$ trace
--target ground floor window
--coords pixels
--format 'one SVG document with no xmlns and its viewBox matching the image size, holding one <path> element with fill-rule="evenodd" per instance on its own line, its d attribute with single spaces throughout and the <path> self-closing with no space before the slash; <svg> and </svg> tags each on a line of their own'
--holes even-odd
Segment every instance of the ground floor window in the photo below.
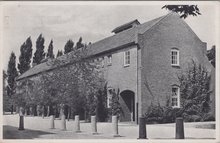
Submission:
<svg viewBox="0 0 220 143">
<path fill-rule="evenodd" d="M 179 87 L 175 86 L 172 86 L 172 92 L 171 103 L 172 107 L 177 108 L 181 107 L 180 106 L 180 92 Z"/>
</svg>

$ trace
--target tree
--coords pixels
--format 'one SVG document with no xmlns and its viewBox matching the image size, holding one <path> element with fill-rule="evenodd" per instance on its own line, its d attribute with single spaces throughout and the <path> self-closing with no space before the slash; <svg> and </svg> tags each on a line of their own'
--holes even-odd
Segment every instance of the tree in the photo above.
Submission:
<svg viewBox="0 0 220 143">
<path fill-rule="evenodd" d="M 34 54 L 33 60 L 33 64 L 40 64 L 43 59 L 45 58 L 44 45 L 44 41 L 45 41 L 43 36 L 42 35 L 41 33 L 37 39 L 36 44 L 36 50 Z"/>
<path fill-rule="evenodd" d="M 63 54 L 62 50 L 58 50 L 56 57 L 62 56 Z"/>
<path fill-rule="evenodd" d="M 82 43 L 82 37 L 80 37 L 79 40 L 76 45 L 76 49 L 78 49 L 84 46 Z"/>
<path fill-rule="evenodd" d="M 38 87 L 39 86 L 35 84 L 32 80 L 28 79 L 24 79 L 24 80 L 18 82 L 17 85 L 17 91 L 14 97 L 13 98 L 14 101 L 16 105 L 21 107 L 26 108 L 31 105 L 34 105 L 35 101 L 34 102 L 35 95 L 30 93 L 32 93 L 33 92 L 34 88 L 34 87 Z"/>
<path fill-rule="evenodd" d="M 115 116 L 119 117 L 122 112 L 122 110 L 119 100 L 119 94 L 120 92 L 118 88 L 116 92 L 115 89 L 113 89 L 110 94 L 112 95 L 111 102 L 110 101 L 111 105 L 110 103 L 111 108 L 111 112 L 113 116 Z"/>
<path fill-rule="evenodd" d="M 188 69 L 183 73 L 178 76 L 180 82 L 181 110 L 178 112 L 182 113 L 182 117 L 188 118 L 193 116 L 197 116 L 198 120 L 202 121 L 206 119 L 208 114 L 210 110 L 210 94 L 211 92 L 209 88 L 210 80 L 210 76 L 206 68 L 200 65 L 193 61 L 192 60 L 192 64 L 190 64 Z"/>
<path fill-rule="evenodd" d="M 30 66 L 32 55 L 32 44 L 31 37 L 28 37 L 26 41 L 26 42 L 23 43 L 20 48 L 20 54 L 19 58 L 18 69 L 20 73 L 21 74 L 28 70 L 29 68 L 30 70 L 31 64 Z"/>
<path fill-rule="evenodd" d="M 73 51 L 74 42 L 72 40 L 68 40 L 66 44 L 65 45 L 64 50 L 64 54 L 68 53 L 72 51 Z"/>
<path fill-rule="evenodd" d="M 16 79 L 15 79 L 18 75 L 18 73 L 16 67 L 16 57 L 14 53 L 15 52 L 12 52 L 10 58 L 10 59 L 8 63 L 7 76 L 8 74 L 7 84 L 8 82 L 7 90 L 7 94 L 11 97 L 15 92 L 16 83 Z"/>
<path fill-rule="evenodd" d="M 54 58 L 53 47 L 53 41 L 52 39 L 49 45 L 48 50 L 46 57 L 52 58 L 53 59 Z"/>
<path fill-rule="evenodd" d="M 194 16 L 201 15 L 201 14 L 198 7 L 196 6 L 198 5 L 166 5 L 161 8 L 164 9 L 164 8 L 177 13 L 180 14 L 180 18 L 184 18 L 184 19 L 190 15 Z"/>
<path fill-rule="evenodd" d="M 4 69 L 3 71 L 3 111 L 6 112 L 11 111 L 11 108 L 12 102 L 7 93 L 7 86 L 6 85 L 7 75 Z"/>
<path fill-rule="evenodd" d="M 32 100 L 30 100 L 33 94 L 33 99 L 34 103 L 39 105 L 44 106 L 48 105 L 54 109 L 59 106 L 60 106 L 60 110 L 61 109 L 66 106 L 61 106 L 60 105 L 64 104 L 71 108 L 71 114 L 73 115 L 80 114 L 84 111 L 88 111 L 89 115 L 90 113 L 94 114 L 94 109 L 98 108 L 93 106 L 97 106 L 96 97 L 102 81 L 97 70 L 95 65 L 89 60 L 85 58 L 88 54 L 85 48 L 80 50 L 76 50 L 73 54 L 68 54 L 66 59 L 56 59 L 52 62 L 48 63 L 53 67 L 57 68 L 51 72 L 45 72 L 40 75 L 40 80 L 36 81 L 31 87 L 35 88 L 24 91 L 20 94 L 27 96 L 21 100 L 26 102 L 22 103 L 26 106 Z M 87 104 L 91 101 L 94 101 L 94 104 Z M 27 81 L 23 86 L 24 89 L 27 85 Z M 32 82 L 28 82 L 29 84 Z M 20 98 L 23 96 L 19 96 Z M 51 111 L 51 113 L 55 113 Z"/>
<path fill-rule="evenodd" d="M 98 91 L 97 98 L 97 111 L 96 116 L 97 114 L 97 119 L 99 122 L 103 122 L 106 121 L 106 120 L 108 116 L 107 100 L 107 83 L 105 83 L 104 87 L 103 87 Z"/>
<path fill-rule="evenodd" d="M 211 49 L 207 51 L 207 55 L 208 59 L 215 68 L 215 52 L 216 54 L 215 49 L 215 45 L 213 45 Z"/>
<path fill-rule="evenodd" d="M 14 53 L 15 52 L 12 52 L 8 63 L 7 76 L 8 76 L 7 81 L 8 85 L 7 86 L 7 94 L 9 98 L 13 98 L 14 94 L 15 94 L 16 86 L 16 78 L 18 75 L 18 73 L 16 67 L 16 57 Z M 11 106 L 12 111 L 13 113 L 13 103 Z"/>
</svg>

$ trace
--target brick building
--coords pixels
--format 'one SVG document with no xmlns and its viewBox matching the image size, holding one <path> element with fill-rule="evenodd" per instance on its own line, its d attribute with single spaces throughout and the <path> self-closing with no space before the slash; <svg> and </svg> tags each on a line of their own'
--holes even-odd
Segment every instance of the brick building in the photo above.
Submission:
<svg viewBox="0 0 220 143">
<path fill-rule="evenodd" d="M 120 89 L 120 102 L 124 113 L 120 120 L 125 121 L 137 121 L 139 116 L 145 114 L 150 104 L 156 99 L 161 105 L 165 105 L 168 98 L 171 98 L 171 106 L 176 107 L 180 107 L 179 83 L 177 77 L 177 73 L 184 69 L 192 59 L 198 63 L 203 65 L 211 72 L 213 69 L 206 56 L 206 43 L 201 41 L 188 25 L 175 13 L 171 13 L 142 24 L 137 20 L 132 21 L 116 28 L 112 31 L 114 35 L 94 43 L 90 45 L 89 50 L 90 58 L 96 62 L 101 63 L 100 68 L 103 72 L 105 78 L 108 82 L 108 90 L 116 89 Z M 21 80 L 25 78 L 34 78 L 43 71 L 49 71 L 53 70 L 46 63 L 42 63 L 30 69 L 30 70 L 19 76 L 18 80 Z M 215 102 L 213 93 L 211 100 L 213 105 L 212 110 L 213 111 Z M 111 97 L 109 94 L 107 103 L 109 103 Z"/>
</svg>

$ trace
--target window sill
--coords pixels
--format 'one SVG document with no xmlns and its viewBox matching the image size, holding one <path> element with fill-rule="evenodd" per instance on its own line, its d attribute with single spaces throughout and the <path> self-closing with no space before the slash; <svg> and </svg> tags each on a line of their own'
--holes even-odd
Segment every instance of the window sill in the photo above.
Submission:
<svg viewBox="0 0 220 143">
<path fill-rule="evenodd" d="M 177 109 L 181 107 L 177 106 L 172 106 L 173 110 L 175 107 Z"/>
<path fill-rule="evenodd" d="M 179 65 L 172 65 L 170 66 L 179 68 L 181 66 Z"/>
<path fill-rule="evenodd" d="M 129 64 L 125 65 L 124 64 L 124 68 L 129 67 L 131 65 Z"/>
</svg>

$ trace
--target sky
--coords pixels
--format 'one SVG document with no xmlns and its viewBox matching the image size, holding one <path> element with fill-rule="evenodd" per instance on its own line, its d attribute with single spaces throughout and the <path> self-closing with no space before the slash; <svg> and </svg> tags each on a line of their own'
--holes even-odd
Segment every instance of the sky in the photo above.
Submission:
<svg viewBox="0 0 220 143">
<path fill-rule="evenodd" d="M 138 18 L 140 23 L 142 23 L 167 14 L 167 10 L 160 8 L 165 4 L 153 4 L 137 2 L 132 4 L 127 3 L 105 3 L 100 4 L 99 2 L 78 4 L 74 3 L 69 4 L 65 3 L 54 3 L 52 2 L 48 4 L 34 3 L 27 3 L 3 4 L 3 44 L 1 48 L 2 62 L 3 69 L 7 69 L 8 60 L 12 51 L 15 53 L 17 62 L 20 54 L 20 47 L 30 35 L 33 46 L 33 53 L 35 52 L 36 40 L 38 36 L 42 33 L 45 40 L 45 50 L 46 52 L 51 39 L 53 40 L 54 48 L 54 54 L 56 55 L 58 49 L 62 51 L 67 40 L 72 39 L 76 43 L 81 36 L 85 43 L 93 42 L 92 43 L 112 35 L 111 31 L 118 26 Z M 211 46 L 216 44 L 215 31 L 216 33 L 216 7 L 212 4 L 197 4 L 202 14 L 196 17 L 189 17 L 185 19 L 186 22 L 203 42 L 207 42 L 207 47 L 209 50 Z"/>
</svg>

